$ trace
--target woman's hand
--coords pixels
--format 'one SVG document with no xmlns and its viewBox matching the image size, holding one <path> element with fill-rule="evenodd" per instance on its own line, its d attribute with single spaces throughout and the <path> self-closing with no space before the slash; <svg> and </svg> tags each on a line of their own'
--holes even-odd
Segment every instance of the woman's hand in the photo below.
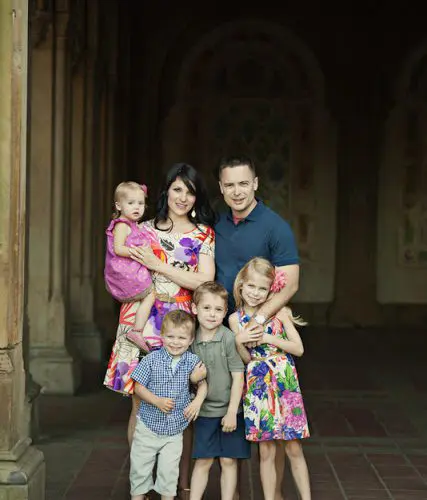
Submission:
<svg viewBox="0 0 427 500">
<path fill-rule="evenodd" d="M 161 260 L 157 257 L 154 254 L 151 247 L 147 245 L 147 246 L 134 247 L 130 247 L 129 250 L 130 257 L 134 260 L 140 263 L 149 269 L 149 270 L 158 272 L 161 264 Z"/>
</svg>

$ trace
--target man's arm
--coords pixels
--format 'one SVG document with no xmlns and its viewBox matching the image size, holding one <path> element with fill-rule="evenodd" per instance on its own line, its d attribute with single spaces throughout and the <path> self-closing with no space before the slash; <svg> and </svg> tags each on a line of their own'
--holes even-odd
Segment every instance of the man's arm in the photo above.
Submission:
<svg viewBox="0 0 427 500">
<path fill-rule="evenodd" d="M 267 319 L 273 316 L 283 307 L 284 307 L 297 291 L 299 284 L 299 260 L 297 247 L 294 234 L 289 223 L 278 216 L 274 224 L 272 225 L 268 243 L 270 252 L 270 260 L 275 267 L 286 274 L 286 285 L 280 292 L 272 294 L 268 301 L 261 307 L 257 314 L 263 316 Z M 257 323 L 252 319 L 249 324 L 250 327 Z"/>
<path fill-rule="evenodd" d="M 256 314 L 261 315 L 268 319 L 275 315 L 278 311 L 284 307 L 298 290 L 299 282 L 299 264 L 291 264 L 293 265 L 281 266 L 276 269 L 283 271 L 286 275 L 286 284 L 280 292 L 272 294 L 272 295 L 261 307 Z"/>
</svg>

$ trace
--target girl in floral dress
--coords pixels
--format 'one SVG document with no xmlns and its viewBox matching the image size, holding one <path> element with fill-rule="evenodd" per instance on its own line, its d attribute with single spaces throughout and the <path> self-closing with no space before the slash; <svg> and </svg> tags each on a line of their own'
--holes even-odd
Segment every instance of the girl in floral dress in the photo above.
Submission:
<svg viewBox="0 0 427 500">
<path fill-rule="evenodd" d="M 212 227 L 215 221 L 215 214 L 210 205 L 204 183 L 196 170 L 188 164 L 179 163 L 172 166 L 167 173 L 156 207 L 156 216 L 153 220 L 143 223 L 144 228 L 155 235 L 150 246 L 130 249 L 131 257 L 151 271 L 155 294 L 155 300 L 149 317 L 143 331 L 143 336 L 150 350 L 161 347 L 160 329 L 163 318 L 168 311 L 179 308 L 191 313 L 192 292 L 201 284 L 214 279 L 215 271 L 214 257 L 215 237 Z M 132 304 L 123 304 L 120 313 L 119 327 L 104 382 L 107 387 L 118 392 L 132 396 L 133 403 L 128 429 L 128 439 L 131 443 L 136 421 L 136 416 L 140 401 L 133 393 L 134 385 L 130 375 L 138 363 L 140 350 L 126 339 L 126 332 L 134 326 L 136 307 Z M 191 443 L 188 452 L 188 470 L 182 470 L 180 477 L 180 496 L 184 498 L 183 490 L 188 490 Z M 187 455 L 184 449 L 183 457 Z"/>
<path fill-rule="evenodd" d="M 275 463 L 276 447 L 282 442 L 286 442 L 286 451 L 291 463 L 292 473 L 302 500 L 311 499 L 308 471 L 300 440 L 309 437 L 309 430 L 297 373 L 292 355 L 299 356 L 303 355 L 303 344 L 294 324 L 306 324 L 299 318 L 294 318 L 291 311 L 287 306 L 265 323 L 263 336 L 256 346 L 247 348 L 246 344 L 253 345 L 253 338 L 250 330 L 244 327 L 268 298 L 275 276 L 275 268 L 269 261 L 257 257 L 248 262 L 237 275 L 233 289 L 237 311 L 229 317 L 230 328 L 236 333 L 236 344 L 243 361 L 247 364 L 246 385 L 243 403 L 247 441 L 259 442 L 260 460 L 260 472 L 265 500 L 275 500 L 276 476 Z"/>
</svg>

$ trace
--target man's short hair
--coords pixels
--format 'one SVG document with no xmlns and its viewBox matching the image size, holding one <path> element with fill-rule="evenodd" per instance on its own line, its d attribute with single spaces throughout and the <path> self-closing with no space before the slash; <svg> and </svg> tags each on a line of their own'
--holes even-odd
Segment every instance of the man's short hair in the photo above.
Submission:
<svg viewBox="0 0 427 500">
<path fill-rule="evenodd" d="M 175 309 L 177 310 L 170 311 L 164 316 L 161 327 L 161 335 L 163 335 L 165 331 L 169 326 L 176 327 L 180 327 L 186 324 L 189 324 L 191 328 L 191 334 L 193 338 L 195 334 L 195 320 L 194 316 L 187 312 L 179 309 Z"/>
<path fill-rule="evenodd" d="M 221 158 L 218 163 L 217 174 L 219 181 L 222 171 L 226 168 L 232 168 L 240 166 L 248 166 L 255 178 L 257 176 L 254 162 L 250 157 L 243 155 L 239 156 L 226 156 Z"/>
<path fill-rule="evenodd" d="M 210 293 L 214 295 L 219 296 L 224 301 L 226 308 L 228 301 L 228 293 L 226 289 L 222 285 L 218 283 L 213 281 L 209 281 L 204 283 L 198 287 L 196 289 L 193 294 L 193 303 L 197 306 L 204 294 Z"/>
</svg>

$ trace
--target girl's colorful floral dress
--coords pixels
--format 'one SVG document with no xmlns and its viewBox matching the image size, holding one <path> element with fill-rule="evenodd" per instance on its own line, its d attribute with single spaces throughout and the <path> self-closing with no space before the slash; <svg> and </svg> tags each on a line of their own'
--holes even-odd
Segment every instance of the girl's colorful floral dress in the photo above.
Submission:
<svg viewBox="0 0 427 500">
<path fill-rule="evenodd" d="M 167 263 L 190 272 L 197 272 L 198 268 L 199 255 L 204 254 L 214 257 L 215 241 L 214 230 L 207 226 L 201 225 L 186 233 L 181 233 L 161 231 L 154 228 L 153 221 L 144 222 L 142 229 L 150 232 L 154 231 L 156 235 L 151 244 L 153 251 L 158 258 Z M 137 364 L 141 353 L 137 347 L 126 339 L 126 334 L 133 326 L 138 303 L 122 304 L 117 334 L 103 384 L 112 390 L 126 394 L 133 394 L 134 381 L 129 377 Z M 155 349 L 161 346 L 160 329 L 163 318 L 167 312 L 178 308 L 191 313 L 192 292 L 177 285 L 161 274 L 153 273 L 152 277 L 156 295 L 156 299 L 149 318 L 143 332 L 145 338 L 151 349 Z"/>
<path fill-rule="evenodd" d="M 309 430 L 297 373 L 293 357 L 274 346 L 269 344 L 264 344 L 250 349 L 251 361 L 247 366 L 246 385 L 243 402 L 246 434 L 246 439 L 250 441 L 287 440 L 300 439 L 309 437 Z M 265 326 L 265 333 L 286 339 L 286 333 L 282 323 L 278 318 L 274 318 Z M 242 311 L 238 311 L 239 324 L 243 327 L 251 318 Z"/>
</svg>

